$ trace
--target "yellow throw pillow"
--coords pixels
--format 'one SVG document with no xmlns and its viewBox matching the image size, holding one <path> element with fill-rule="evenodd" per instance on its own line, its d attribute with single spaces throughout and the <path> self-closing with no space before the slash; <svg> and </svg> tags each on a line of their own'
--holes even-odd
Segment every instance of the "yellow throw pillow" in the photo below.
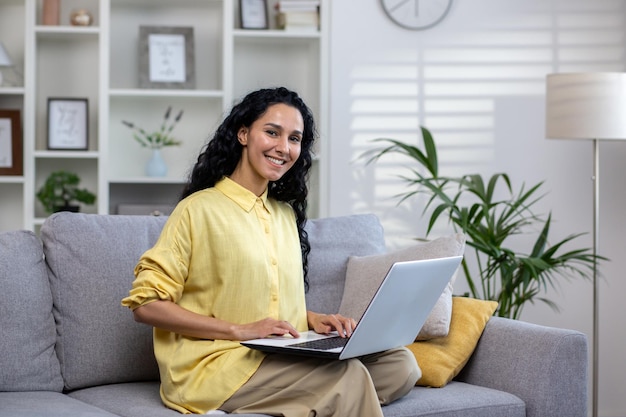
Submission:
<svg viewBox="0 0 626 417">
<path fill-rule="evenodd" d="M 432 387 L 443 387 L 457 375 L 470 358 L 489 319 L 493 314 L 498 306 L 497 302 L 464 297 L 452 297 L 452 315 L 448 336 L 426 341 L 418 341 L 406 347 L 415 355 L 422 372 L 422 376 L 416 385 Z"/>
</svg>

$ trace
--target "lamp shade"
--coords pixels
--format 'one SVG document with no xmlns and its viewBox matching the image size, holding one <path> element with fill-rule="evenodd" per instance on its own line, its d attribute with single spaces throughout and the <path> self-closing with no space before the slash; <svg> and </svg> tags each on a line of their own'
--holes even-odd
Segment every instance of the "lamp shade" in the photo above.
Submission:
<svg viewBox="0 0 626 417">
<path fill-rule="evenodd" d="M 626 140 L 626 73 L 564 73 L 562 74 L 548 74 L 546 85 L 546 134 L 547 138 Z"/>
<path fill-rule="evenodd" d="M 0 67 L 5 67 L 12 66 L 13 64 L 11 59 L 6 49 L 2 43 L 1 41 L 0 44 Z"/>
</svg>

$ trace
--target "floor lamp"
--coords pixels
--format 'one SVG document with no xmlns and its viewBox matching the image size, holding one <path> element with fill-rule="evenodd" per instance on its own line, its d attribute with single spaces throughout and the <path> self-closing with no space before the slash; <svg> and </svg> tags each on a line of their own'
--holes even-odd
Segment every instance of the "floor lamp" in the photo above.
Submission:
<svg viewBox="0 0 626 417">
<path fill-rule="evenodd" d="M 557 139 L 584 139 L 593 141 L 593 254 L 597 255 L 599 239 L 599 140 L 626 140 L 626 73 L 564 73 L 547 75 L 546 104 L 546 137 Z M 598 267 L 594 262 L 593 273 L 593 299 L 592 396 L 592 416 L 597 417 L 598 411 L 599 314 Z"/>
</svg>

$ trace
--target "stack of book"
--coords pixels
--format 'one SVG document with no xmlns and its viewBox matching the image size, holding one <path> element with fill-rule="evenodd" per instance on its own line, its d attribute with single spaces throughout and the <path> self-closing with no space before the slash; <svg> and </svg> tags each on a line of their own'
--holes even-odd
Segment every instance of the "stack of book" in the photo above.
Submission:
<svg viewBox="0 0 626 417">
<path fill-rule="evenodd" d="M 277 21 L 277 28 L 292 31 L 317 31 L 319 28 L 319 14 L 320 0 L 281 0 L 276 3 Z"/>
</svg>

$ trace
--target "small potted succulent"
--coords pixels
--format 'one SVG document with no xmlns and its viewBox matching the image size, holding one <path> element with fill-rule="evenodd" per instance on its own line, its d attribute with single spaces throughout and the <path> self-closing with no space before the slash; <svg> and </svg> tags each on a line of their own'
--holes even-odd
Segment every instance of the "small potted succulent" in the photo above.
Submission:
<svg viewBox="0 0 626 417">
<path fill-rule="evenodd" d="M 79 212 L 79 205 L 76 203 L 82 203 L 88 205 L 93 205 L 96 199 L 96 195 L 84 188 L 77 188 L 80 182 L 80 178 L 77 174 L 60 170 L 52 172 L 38 191 L 36 195 L 38 199 L 42 204 L 46 212 L 50 214 L 60 211 L 66 211 Z"/>
</svg>

